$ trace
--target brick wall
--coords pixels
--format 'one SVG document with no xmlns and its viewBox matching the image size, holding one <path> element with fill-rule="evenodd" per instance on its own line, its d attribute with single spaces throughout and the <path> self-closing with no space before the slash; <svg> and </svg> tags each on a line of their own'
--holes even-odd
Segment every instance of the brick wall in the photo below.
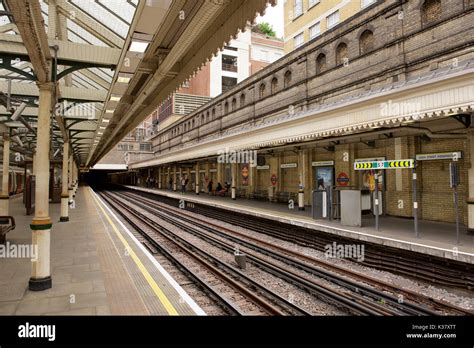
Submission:
<svg viewBox="0 0 474 348">
<path fill-rule="evenodd" d="M 318 148 L 311 149 L 307 164 L 311 187 L 306 190 L 306 205 L 311 203 L 311 191 L 316 188 L 315 168 L 310 166 L 312 161 L 335 161 L 335 178 L 341 172 L 347 173 L 351 181 L 348 185 L 358 189 L 362 187 L 362 172 L 353 170 L 354 159 L 367 158 L 384 158 L 388 160 L 415 158 L 415 154 L 423 154 L 461 151 L 463 158 L 458 161 L 460 171 L 459 202 L 459 210 L 462 223 L 467 224 L 467 208 L 464 202 L 467 197 L 468 143 L 463 139 L 436 139 L 428 140 L 418 137 L 408 136 L 375 141 L 374 147 L 359 143 L 340 145 L 336 146 L 334 152 Z M 418 184 L 419 218 L 426 220 L 450 222 L 455 222 L 455 216 L 453 200 L 453 192 L 449 185 L 449 160 L 439 161 L 419 161 L 417 166 Z M 412 176 L 412 169 L 384 170 L 384 212 L 389 215 L 403 217 L 413 217 Z M 297 168 L 280 170 L 281 191 L 298 192 L 299 177 Z M 269 161 L 270 156 L 266 156 L 267 164 L 273 164 L 270 170 L 262 170 L 258 171 L 255 190 L 265 190 L 271 185 L 270 178 L 272 172 L 278 172 L 276 168 L 276 161 Z M 274 156 L 284 163 L 297 163 L 299 157 L 293 152 L 283 152 Z"/>
<path fill-rule="evenodd" d="M 377 88 L 395 80 L 402 80 L 452 63 L 455 58 L 461 60 L 474 57 L 474 52 L 467 47 L 472 41 L 471 37 L 474 12 L 467 1 L 442 0 L 442 15 L 440 20 L 428 25 L 422 24 L 420 8 L 420 1 L 399 2 L 392 0 L 381 2 L 376 6 L 360 12 L 342 25 L 337 26 L 239 84 L 235 87 L 186 117 L 179 123 L 160 132 L 154 140 L 154 151 L 162 151 L 170 147 L 177 147 L 184 142 L 195 140 L 224 129 L 251 123 L 256 119 L 288 113 L 290 107 L 297 111 L 307 107 L 314 107 L 323 101 L 327 102 L 370 89 Z M 361 55 L 359 40 L 361 33 L 370 29 L 374 35 L 374 50 Z M 346 43 L 348 52 L 348 66 L 336 65 L 336 47 L 341 43 Z M 326 55 L 327 69 L 321 73 L 316 73 L 316 58 L 321 52 Z M 194 119 L 195 127 L 184 134 L 182 124 Z M 277 93 L 271 95 L 270 90 L 271 80 L 278 78 Z M 289 70 L 292 75 L 290 86 L 284 86 L 284 76 Z M 263 98 L 258 95 L 261 84 L 265 84 L 267 92 Z M 215 116 L 208 121 L 202 122 L 202 115 L 212 114 L 213 109 Z M 234 97 L 237 101 L 237 109 L 230 108 Z M 245 104 L 241 105 L 239 97 L 245 94 Z M 228 112 L 224 114 L 226 102 L 229 106 Z M 171 136 L 172 130 L 178 130 Z"/>
<path fill-rule="evenodd" d="M 154 140 L 154 151 L 165 153 L 189 141 L 200 139 L 232 127 L 240 127 L 290 112 L 310 108 L 348 96 L 384 86 L 395 81 L 400 81 L 452 64 L 454 58 L 459 61 L 474 58 L 472 47 L 472 28 L 474 21 L 473 0 L 442 0 L 441 18 L 430 24 L 423 23 L 420 7 L 423 2 L 418 0 L 408 1 L 387 0 L 356 15 L 346 22 L 328 31 L 277 62 L 257 73 L 185 118 L 175 128 L 179 131 L 171 137 L 169 128 L 159 133 Z M 354 158 L 383 157 L 390 159 L 414 158 L 416 153 L 455 151 L 467 151 L 465 141 L 438 139 L 427 141 L 422 138 L 406 136 L 397 140 L 392 138 L 376 140 L 374 147 L 363 144 L 335 144 L 333 149 L 311 149 L 310 161 L 335 160 L 335 176 L 342 172 L 348 173 L 351 186 L 361 187 L 361 175 L 353 169 Z M 418 169 L 420 182 L 419 195 L 421 218 L 454 222 L 451 191 L 445 177 L 449 170 L 445 162 L 422 163 Z M 389 215 L 412 217 L 411 170 L 390 170 L 385 173 L 385 192 L 384 209 Z M 258 171 L 255 189 L 266 189 L 270 184 L 270 176 L 275 173 L 279 179 L 277 190 L 297 192 L 299 179 L 297 170 L 279 170 L 280 163 L 298 162 L 297 156 L 286 153 L 266 157 L 271 170 Z M 374 32 L 374 50 L 361 55 L 358 37 L 366 30 Z M 460 203 L 467 197 L 467 158 L 460 161 L 461 169 Z M 347 44 L 348 66 L 336 65 L 336 47 L 342 42 Z M 317 73 L 316 58 L 321 52 L 326 55 L 326 70 Z M 195 119 L 195 128 L 184 134 L 181 127 L 183 123 Z M 271 81 L 275 78 L 279 81 L 277 93 L 269 94 Z M 291 84 L 287 86 L 282 85 L 287 71 L 291 71 Z M 467 220 L 465 203 L 461 203 L 462 222 Z M 261 84 L 265 84 L 267 93 L 262 97 L 258 96 Z M 310 181 L 315 188 L 314 168 L 307 168 L 312 177 Z M 202 115 L 214 114 L 210 120 L 201 124 Z M 238 101 L 235 110 L 230 107 L 234 98 Z M 245 94 L 245 105 L 240 103 L 241 94 Z M 225 113 L 224 103 L 229 104 L 229 110 Z"/>
<path fill-rule="evenodd" d="M 453 191 L 450 187 L 450 174 L 449 165 L 450 161 L 421 161 L 418 171 L 421 172 L 421 180 L 420 184 L 421 188 L 421 215 L 423 219 L 452 222 L 455 222 L 455 208 L 453 198 Z M 441 139 L 443 140 L 427 141 L 421 142 L 420 146 L 422 153 L 430 153 L 460 151 L 465 155 L 468 149 L 466 140 L 458 139 Z M 458 187 L 459 197 L 459 210 L 462 223 L 467 224 L 467 208 L 464 202 L 468 197 L 468 184 L 467 180 L 468 162 L 466 158 L 463 158 L 458 161 L 460 176 L 460 186 Z"/>
</svg>

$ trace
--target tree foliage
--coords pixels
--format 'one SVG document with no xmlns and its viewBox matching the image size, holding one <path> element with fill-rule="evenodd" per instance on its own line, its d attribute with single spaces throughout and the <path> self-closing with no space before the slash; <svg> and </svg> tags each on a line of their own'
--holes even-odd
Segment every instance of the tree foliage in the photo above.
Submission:
<svg viewBox="0 0 474 348">
<path fill-rule="evenodd" d="M 262 23 L 257 24 L 252 27 L 252 31 L 271 37 L 276 37 L 276 33 L 272 25 L 266 22 L 262 22 Z"/>
</svg>

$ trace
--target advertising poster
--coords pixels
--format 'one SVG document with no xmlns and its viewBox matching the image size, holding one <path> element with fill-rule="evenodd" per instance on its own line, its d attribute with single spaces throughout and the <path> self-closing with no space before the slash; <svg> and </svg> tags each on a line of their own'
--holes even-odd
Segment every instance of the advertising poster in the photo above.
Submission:
<svg viewBox="0 0 474 348">
<path fill-rule="evenodd" d="M 362 188 L 365 189 L 370 190 L 371 192 L 375 191 L 375 174 L 377 171 L 377 173 L 379 177 L 379 188 L 378 186 L 379 191 L 383 191 L 383 170 L 368 170 L 362 172 Z"/>
<path fill-rule="evenodd" d="M 242 167 L 241 173 L 242 175 L 242 185 L 244 186 L 248 186 L 249 178 L 249 168 L 248 164 L 244 164 Z"/>
<path fill-rule="evenodd" d="M 329 187 L 333 186 L 333 167 L 317 167 L 316 170 L 316 186 L 317 190 L 324 190 Z"/>
</svg>

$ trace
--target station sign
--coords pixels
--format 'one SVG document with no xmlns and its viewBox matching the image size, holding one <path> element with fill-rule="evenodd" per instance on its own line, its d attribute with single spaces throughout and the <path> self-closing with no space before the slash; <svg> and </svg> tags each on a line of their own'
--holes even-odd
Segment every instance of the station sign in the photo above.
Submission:
<svg viewBox="0 0 474 348">
<path fill-rule="evenodd" d="M 462 158 L 462 153 L 460 152 L 445 152 L 447 153 L 442 153 L 422 154 L 416 155 L 416 160 L 420 161 L 439 160 L 451 160 L 456 161 Z"/>
<path fill-rule="evenodd" d="M 276 174 L 274 174 L 272 175 L 270 180 L 273 186 L 276 186 L 278 180 Z"/>
<path fill-rule="evenodd" d="M 210 169 L 209 171 L 210 173 L 214 173 L 217 172 L 217 169 Z"/>
<path fill-rule="evenodd" d="M 281 164 L 281 168 L 283 169 L 292 168 L 297 168 L 297 163 L 288 163 L 286 164 Z"/>
<path fill-rule="evenodd" d="M 384 157 L 375 157 L 373 158 L 367 158 L 355 159 L 355 162 L 366 162 L 383 161 L 387 159 Z"/>
<path fill-rule="evenodd" d="M 312 166 L 315 167 L 319 167 L 334 166 L 334 161 L 315 161 L 317 162 L 312 162 Z"/>
<path fill-rule="evenodd" d="M 357 170 L 383 169 L 403 169 L 414 168 L 415 161 L 412 159 L 408 159 L 404 160 L 373 161 L 361 162 L 354 162 L 354 169 Z"/>
<path fill-rule="evenodd" d="M 264 165 L 262 166 L 257 166 L 257 170 L 269 170 L 270 168 L 270 166 L 268 165 Z"/>
<path fill-rule="evenodd" d="M 350 180 L 348 174 L 344 172 L 342 172 L 337 176 L 336 181 L 340 186 L 347 186 L 349 184 Z"/>
</svg>

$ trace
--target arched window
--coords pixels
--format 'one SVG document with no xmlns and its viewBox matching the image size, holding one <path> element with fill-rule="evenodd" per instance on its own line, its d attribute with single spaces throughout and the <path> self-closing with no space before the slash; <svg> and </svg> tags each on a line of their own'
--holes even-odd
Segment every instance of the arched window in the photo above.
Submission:
<svg viewBox="0 0 474 348">
<path fill-rule="evenodd" d="M 422 24 L 424 25 L 432 23 L 437 21 L 441 18 L 442 10 L 441 4 L 441 0 L 426 0 L 422 6 L 421 9 Z"/>
<path fill-rule="evenodd" d="M 212 110 L 212 119 L 215 119 L 216 115 L 216 111 L 214 107 Z"/>
<path fill-rule="evenodd" d="M 343 43 L 341 43 L 337 46 L 336 51 L 336 65 L 340 65 L 345 63 L 348 59 L 348 51 L 347 44 Z"/>
<path fill-rule="evenodd" d="M 259 91 L 259 95 L 260 99 L 261 99 L 265 97 L 266 87 L 264 83 L 263 82 L 260 86 Z"/>
<path fill-rule="evenodd" d="M 229 110 L 229 106 L 228 102 L 225 102 L 224 107 L 224 114 L 228 114 Z"/>
<path fill-rule="evenodd" d="M 195 123 L 194 118 L 192 121 L 192 129 L 194 129 Z"/>
<path fill-rule="evenodd" d="M 210 120 L 210 115 L 209 111 L 207 111 L 206 115 L 206 119 L 208 123 Z"/>
<path fill-rule="evenodd" d="M 359 41 L 360 53 L 362 55 L 367 53 L 373 50 L 374 48 L 374 36 L 371 30 L 365 30 L 360 37 Z"/>
<path fill-rule="evenodd" d="M 243 92 L 240 97 L 240 107 L 246 106 L 245 105 L 245 95 Z"/>
<path fill-rule="evenodd" d="M 278 79 L 275 77 L 274 77 L 271 82 L 271 94 L 275 94 L 278 90 Z"/>
<path fill-rule="evenodd" d="M 292 75 L 291 71 L 287 71 L 285 74 L 284 79 L 284 88 L 286 88 L 290 86 L 291 85 Z"/>
<path fill-rule="evenodd" d="M 204 124 L 205 117 L 203 113 L 201 116 L 201 124 Z"/>
<path fill-rule="evenodd" d="M 233 98 L 232 101 L 232 111 L 235 111 L 237 108 L 237 102 L 236 98 Z"/>
<path fill-rule="evenodd" d="M 184 124 L 184 132 L 188 131 L 187 130 L 187 124 Z"/>
<path fill-rule="evenodd" d="M 319 54 L 316 60 L 316 74 L 319 74 L 325 71 L 326 69 L 327 64 L 326 61 L 326 55 L 322 53 L 320 54 Z"/>
</svg>

